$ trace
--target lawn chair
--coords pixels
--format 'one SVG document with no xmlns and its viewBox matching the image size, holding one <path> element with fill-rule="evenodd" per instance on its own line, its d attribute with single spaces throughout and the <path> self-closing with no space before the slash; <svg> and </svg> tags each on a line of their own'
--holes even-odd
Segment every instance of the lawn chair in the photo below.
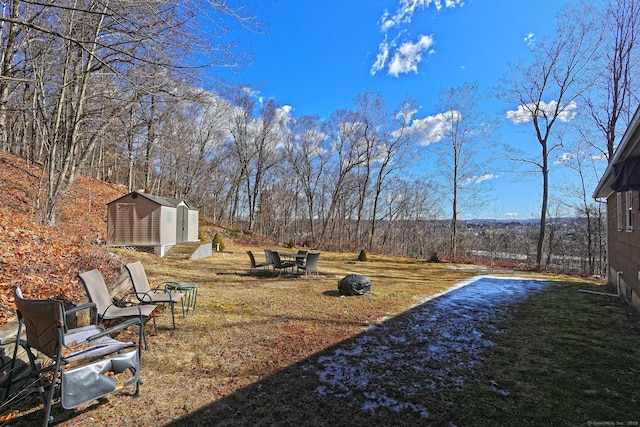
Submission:
<svg viewBox="0 0 640 427">
<path fill-rule="evenodd" d="M 306 277 L 311 272 L 316 272 L 316 275 L 319 275 L 318 268 L 318 264 L 320 252 L 309 252 L 306 257 L 304 264 L 298 267 L 299 270 L 304 270 Z"/>
<path fill-rule="evenodd" d="M 255 259 L 255 257 L 252 251 L 248 250 L 247 249 L 247 253 L 250 259 L 250 271 L 255 272 L 256 272 L 258 268 L 262 267 L 263 268 L 268 267 L 270 264 L 267 262 L 261 263 L 257 263 Z"/>
<path fill-rule="evenodd" d="M 110 295 L 102 274 L 96 269 L 79 274 L 79 277 L 83 283 L 87 292 L 89 299 L 94 303 L 96 308 L 97 324 L 104 323 L 107 325 L 129 319 L 136 318 L 140 319 L 143 325 L 151 318 L 153 319 L 154 330 L 154 334 L 157 334 L 157 327 L 155 318 L 152 314 L 157 306 L 150 304 L 137 304 L 130 302 L 120 301 L 115 304 Z M 146 333 L 143 327 L 143 339 L 145 348 L 148 348 L 146 337 Z"/>
<path fill-rule="evenodd" d="M 308 252 L 309 251 L 303 250 L 298 250 L 297 254 L 301 257 L 297 257 L 295 261 L 297 266 L 300 266 L 304 264 L 306 256 Z"/>
<path fill-rule="evenodd" d="M 55 389 L 59 382 L 61 406 L 65 409 L 72 409 L 84 403 L 97 399 L 122 388 L 135 385 L 135 396 L 139 396 L 141 341 L 143 334 L 143 326 L 139 318 L 131 319 L 107 330 L 95 325 L 67 330 L 65 323 L 66 315 L 84 309 L 93 308 L 95 304 L 87 304 L 65 312 L 64 303 L 59 300 L 31 300 L 23 299 L 20 289 L 16 288 L 14 292 L 19 322 L 17 335 L 8 387 L 10 387 L 19 347 L 23 348 L 28 356 L 31 373 L 36 377 L 39 384 L 38 390 L 45 409 L 43 425 L 47 426 L 52 419 L 51 414 Z M 124 342 L 113 339 L 111 335 L 132 326 L 138 326 L 138 342 Z M 52 364 L 44 368 L 37 369 L 35 350 L 51 360 Z M 21 338 L 22 330 L 26 328 L 26 340 Z M 49 392 L 45 392 L 48 383 Z"/>
<path fill-rule="evenodd" d="M 168 303 L 170 306 L 172 318 L 173 329 L 176 329 L 175 320 L 174 307 L 176 302 L 181 301 L 183 319 L 185 315 L 183 296 L 180 292 L 170 292 L 163 287 L 158 287 L 151 289 L 145 270 L 141 262 L 138 261 L 125 266 L 129 273 L 134 289 L 135 296 L 141 304 L 163 304 Z"/>
<path fill-rule="evenodd" d="M 282 272 L 289 268 L 293 271 L 293 267 L 295 266 L 295 262 L 281 261 L 280 254 L 276 251 L 272 251 L 271 253 L 274 264 L 274 268 L 275 270 L 279 270 L 279 275 L 282 275 Z"/>
<path fill-rule="evenodd" d="M 268 266 L 273 266 L 274 264 L 272 253 L 273 251 L 265 248 L 264 250 L 266 263 L 268 268 Z"/>
</svg>

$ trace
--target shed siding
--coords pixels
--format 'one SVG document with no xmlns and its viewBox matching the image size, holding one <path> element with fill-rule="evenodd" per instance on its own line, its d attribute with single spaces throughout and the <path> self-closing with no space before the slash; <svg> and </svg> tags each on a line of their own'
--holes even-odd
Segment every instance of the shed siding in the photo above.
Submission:
<svg viewBox="0 0 640 427">
<path fill-rule="evenodd" d="M 150 200 L 140 197 L 134 198 L 127 196 L 108 206 L 108 235 L 107 244 L 114 245 L 141 245 L 145 246 L 150 245 L 160 244 L 160 232 L 158 224 L 158 220 L 161 213 L 161 207 Z"/>
<path fill-rule="evenodd" d="M 199 241 L 198 232 L 199 218 L 199 214 L 197 210 L 189 210 L 188 227 L 188 240 L 192 242 Z"/>
<path fill-rule="evenodd" d="M 112 204 L 108 206 L 107 227 L 107 244 L 112 245 L 122 244 L 122 242 L 128 242 L 133 237 L 133 230 L 132 230 L 135 207 L 133 203 L 124 203 Z"/>
<path fill-rule="evenodd" d="M 620 291 L 623 297 L 637 309 L 640 310 L 640 281 L 638 277 L 640 270 L 640 197 L 638 192 L 632 192 L 632 230 L 626 230 L 626 218 L 628 207 L 626 197 L 622 196 L 623 222 L 622 230 L 618 230 L 618 206 L 616 193 L 611 194 L 607 199 L 607 214 L 609 274 L 609 280 L 615 284 L 618 278 L 618 272 L 623 272 L 620 276 Z"/>
<path fill-rule="evenodd" d="M 174 245 L 178 242 L 187 241 L 198 241 L 198 211 L 191 209 L 187 202 L 134 192 L 113 201 L 107 205 L 107 244 L 115 246 L 144 246 L 165 247 Z M 184 221 L 179 222 L 178 208 L 184 213 Z"/>
</svg>

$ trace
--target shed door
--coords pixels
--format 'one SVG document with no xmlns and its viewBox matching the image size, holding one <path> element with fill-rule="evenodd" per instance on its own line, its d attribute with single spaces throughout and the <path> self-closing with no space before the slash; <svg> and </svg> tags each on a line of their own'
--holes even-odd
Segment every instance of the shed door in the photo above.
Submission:
<svg viewBox="0 0 640 427">
<path fill-rule="evenodd" d="M 176 243 L 184 242 L 188 241 L 188 208 L 185 206 L 177 206 L 177 221 L 176 228 L 177 226 L 176 239 Z"/>
</svg>

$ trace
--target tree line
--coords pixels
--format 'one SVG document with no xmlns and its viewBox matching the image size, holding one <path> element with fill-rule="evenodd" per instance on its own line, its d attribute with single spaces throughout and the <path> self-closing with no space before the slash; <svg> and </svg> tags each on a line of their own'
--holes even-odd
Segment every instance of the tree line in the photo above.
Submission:
<svg viewBox="0 0 640 427">
<path fill-rule="evenodd" d="M 244 4 L 220 0 L 173 0 L 49 1 L 5 0 L 0 18 L 0 149 L 42 165 L 44 172 L 35 196 L 38 219 L 55 225 L 57 200 L 80 173 L 137 190 L 189 200 L 200 208 L 202 214 L 221 224 L 300 245 L 424 257 L 437 252 L 453 260 L 465 258 L 472 250 L 513 251 L 514 239 L 501 230 L 469 230 L 459 216 L 481 203 L 498 159 L 510 165 L 513 173 L 540 176 L 542 183 L 542 204 L 536 233 L 527 227 L 518 241 L 532 266 L 543 269 L 567 244 L 552 217 L 572 216 L 584 219 L 576 253 L 586 254 L 585 274 L 597 273 L 606 258 L 602 204 L 591 200 L 591 192 L 614 149 L 638 103 L 638 0 L 569 3 L 556 18 L 557 30 L 532 48 L 531 55 L 511 67 L 491 94 L 510 106 L 505 118 L 530 129 L 539 146 L 539 155 L 530 156 L 497 139 L 494 130 L 501 118 L 488 118 L 479 107 L 480 90 L 474 82 L 440 90 L 433 115 L 421 116 L 416 101 L 408 98 L 392 107 L 375 90 L 356 95 L 350 107 L 336 110 L 327 119 L 312 115 L 293 117 L 290 107 L 256 97 L 251 88 L 210 81 L 211 69 L 242 65 L 248 58 L 229 38 L 233 31 L 262 31 L 260 21 Z M 552 168 L 564 168 L 573 178 L 567 183 L 549 181 Z M 425 171 L 424 160 L 437 159 L 433 168 Z"/>
</svg>

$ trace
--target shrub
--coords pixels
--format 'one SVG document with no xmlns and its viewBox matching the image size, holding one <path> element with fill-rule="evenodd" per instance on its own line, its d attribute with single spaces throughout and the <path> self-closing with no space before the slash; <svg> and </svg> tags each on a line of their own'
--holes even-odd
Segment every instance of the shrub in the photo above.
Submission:
<svg viewBox="0 0 640 427">
<path fill-rule="evenodd" d="M 213 242 L 218 244 L 218 247 L 219 251 L 223 251 L 225 247 L 224 243 L 220 235 L 216 231 L 216 233 L 213 239 Z"/>
<path fill-rule="evenodd" d="M 358 256 L 358 261 L 367 261 L 367 256 L 365 250 L 361 250 L 359 255 Z"/>
<path fill-rule="evenodd" d="M 431 253 L 428 259 L 428 262 L 437 263 L 441 262 L 440 261 L 437 252 L 435 252 L 435 251 Z"/>
<path fill-rule="evenodd" d="M 295 243 L 293 239 L 290 239 L 288 243 L 288 248 L 293 248 L 295 247 Z"/>
<path fill-rule="evenodd" d="M 198 234 L 198 238 L 199 240 L 204 242 L 205 241 L 205 237 L 203 232 L 201 231 L 199 231 Z"/>
</svg>

